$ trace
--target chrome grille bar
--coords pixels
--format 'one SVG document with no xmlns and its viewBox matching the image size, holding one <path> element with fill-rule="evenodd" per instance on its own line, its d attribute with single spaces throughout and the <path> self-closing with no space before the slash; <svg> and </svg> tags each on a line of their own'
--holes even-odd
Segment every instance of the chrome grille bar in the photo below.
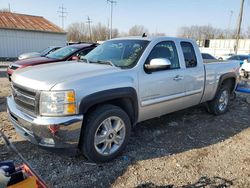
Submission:
<svg viewBox="0 0 250 188">
<path fill-rule="evenodd" d="M 29 113 L 36 114 L 38 111 L 38 104 L 36 98 L 37 100 L 37 92 L 31 90 L 15 84 L 13 83 L 11 84 L 13 99 L 14 97 L 15 102 L 18 106 L 26 111 L 31 112 Z"/>
</svg>

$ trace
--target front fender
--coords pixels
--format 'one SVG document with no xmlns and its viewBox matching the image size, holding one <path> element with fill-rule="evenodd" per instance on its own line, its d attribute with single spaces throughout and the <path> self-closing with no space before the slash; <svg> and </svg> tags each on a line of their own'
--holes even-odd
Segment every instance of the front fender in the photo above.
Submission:
<svg viewBox="0 0 250 188">
<path fill-rule="evenodd" d="M 138 101 L 137 94 L 135 89 L 131 87 L 125 87 L 123 88 L 119 88 L 106 90 L 97 92 L 89 95 L 83 98 L 80 103 L 79 108 L 79 113 L 83 114 L 87 113 L 90 108 L 96 105 L 111 101 L 114 101 L 118 102 L 118 105 L 125 102 L 123 105 L 127 106 L 125 111 L 129 111 L 129 115 L 133 115 L 133 123 L 137 122 L 138 116 Z M 129 104 L 126 103 L 128 102 L 123 100 L 126 99 L 127 99 L 131 102 L 132 106 L 131 108 Z M 132 110 L 133 112 L 130 111 Z"/>
</svg>

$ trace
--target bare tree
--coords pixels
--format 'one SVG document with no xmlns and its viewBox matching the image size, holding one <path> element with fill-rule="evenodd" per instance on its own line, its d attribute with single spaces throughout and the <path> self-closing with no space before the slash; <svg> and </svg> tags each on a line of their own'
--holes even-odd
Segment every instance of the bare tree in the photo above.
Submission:
<svg viewBox="0 0 250 188">
<path fill-rule="evenodd" d="M 210 25 L 206 25 L 200 26 L 194 25 L 192 26 L 186 27 L 182 27 L 178 29 L 178 35 L 179 37 L 192 38 L 192 39 L 200 41 L 206 39 L 235 39 L 236 37 L 236 30 L 226 30 L 220 29 L 213 27 Z M 240 38 L 245 38 L 250 37 L 250 30 L 249 28 L 246 32 L 242 32 L 240 35 Z"/>
<path fill-rule="evenodd" d="M 156 32 L 157 33 L 152 33 L 149 35 L 154 36 L 166 36 L 166 33 Z"/>
<path fill-rule="evenodd" d="M 89 40 L 91 40 L 89 36 L 89 30 L 88 26 L 84 23 L 73 23 L 69 25 L 67 29 L 67 37 L 68 41 L 79 42 L 79 41 L 84 42 L 91 42 L 102 41 L 108 39 L 109 31 L 109 30 L 106 26 L 101 23 L 97 23 L 97 24 L 92 26 L 92 41 Z M 118 29 L 114 28 L 112 32 L 113 37 L 118 37 L 119 33 Z"/>
<path fill-rule="evenodd" d="M 227 33 L 230 33 L 223 30 L 215 28 L 210 25 L 196 26 L 198 25 L 193 25 L 189 27 L 183 27 L 179 28 L 178 32 L 178 36 L 180 37 L 191 38 L 195 40 L 200 40 L 216 38 L 225 38 L 227 37 Z"/>
<path fill-rule="evenodd" d="M 119 37 L 119 31 L 116 27 L 115 29 L 112 29 L 112 37 L 115 38 Z"/>
<path fill-rule="evenodd" d="M 88 34 L 88 29 L 86 24 L 81 22 L 82 23 L 73 23 L 68 26 L 67 31 L 67 37 L 68 41 L 77 42 L 83 41 L 87 41 L 89 39 Z"/>
<path fill-rule="evenodd" d="M 1 10 L 0 8 L 0 12 L 12 12 L 7 8 L 2 8 Z"/>
<path fill-rule="evenodd" d="M 249 26 L 246 32 L 246 38 L 250 39 L 250 26 Z"/>
<path fill-rule="evenodd" d="M 107 39 L 108 38 L 109 30 L 106 26 L 101 24 L 102 23 L 97 23 L 99 24 L 94 25 L 92 28 L 93 41 L 102 41 Z"/>
<path fill-rule="evenodd" d="M 139 36 L 143 35 L 143 33 L 149 34 L 149 33 L 148 29 L 141 25 L 135 25 L 129 29 L 128 34 L 130 36 Z"/>
</svg>

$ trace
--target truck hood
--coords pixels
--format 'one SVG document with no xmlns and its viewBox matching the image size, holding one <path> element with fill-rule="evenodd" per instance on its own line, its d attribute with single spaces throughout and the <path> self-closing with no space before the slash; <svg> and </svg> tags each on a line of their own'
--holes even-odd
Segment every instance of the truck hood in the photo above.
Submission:
<svg viewBox="0 0 250 188">
<path fill-rule="evenodd" d="M 29 67 L 15 71 L 12 76 L 12 82 L 19 85 L 23 86 L 27 88 L 38 90 L 49 90 L 56 84 L 77 79 L 89 78 L 93 76 L 107 74 L 111 72 L 118 72 L 122 69 L 108 65 L 98 64 L 89 64 L 81 62 L 67 61 L 68 62 L 53 63 L 44 65 L 40 65 L 33 67 Z"/>
<path fill-rule="evenodd" d="M 29 66 L 38 64 L 47 63 L 58 61 L 57 59 L 52 59 L 45 57 L 34 57 L 34 58 L 19 60 L 15 62 L 15 64 L 25 67 L 25 66 Z"/>
</svg>

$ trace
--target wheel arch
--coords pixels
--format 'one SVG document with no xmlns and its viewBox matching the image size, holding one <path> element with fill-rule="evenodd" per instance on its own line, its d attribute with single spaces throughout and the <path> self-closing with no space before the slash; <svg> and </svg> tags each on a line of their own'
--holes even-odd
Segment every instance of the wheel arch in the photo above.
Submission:
<svg viewBox="0 0 250 188">
<path fill-rule="evenodd" d="M 228 85 L 230 88 L 230 92 L 233 93 L 233 92 L 236 87 L 236 83 L 237 77 L 236 73 L 232 72 L 228 73 L 226 73 L 222 75 L 221 76 L 219 80 L 219 81 L 216 93 L 217 93 L 220 88 L 224 85 Z"/>
<path fill-rule="evenodd" d="M 126 87 L 124 88 L 119 88 L 106 90 L 97 92 L 89 95 L 83 98 L 80 103 L 79 108 L 79 113 L 84 114 L 85 114 L 93 110 L 98 106 L 105 104 L 111 104 L 119 107 L 125 111 L 128 115 L 130 118 L 132 126 L 133 125 L 137 124 L 138 118 L 138 103 L 137 94 L 135 89 L 131 87 Z"/>
</svg>

